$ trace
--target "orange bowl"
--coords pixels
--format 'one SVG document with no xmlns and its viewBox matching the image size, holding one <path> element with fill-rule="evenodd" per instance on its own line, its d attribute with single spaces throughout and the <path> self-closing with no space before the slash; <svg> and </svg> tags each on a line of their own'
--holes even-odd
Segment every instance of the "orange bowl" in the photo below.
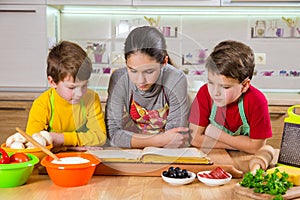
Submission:
<svg viewBox="0 0 300 200">
<path fill-rule="evenodd" d="M 47 155 L 45 152 L 44 152 L 39 148 L 34 148 L 18 149 L 13 149 L 5 146 L 7 145 L 5 143 L 1 145 L 1 149 L 2 148 L 7 152 L 15 153 L 17 152 L 21 152 L 27 154 L 32 154 L 38 157 L 40 161 L 41 160 Z M 53 147 L 54 146 L 52 144 L 45 147 L 49 150 L 53 148 Z"/>
<path fill-rule="evenodd" d="M 53 182 L 55 184 L 62 187 L 72 187 L 84 185 L 88 184 L 88 183 L 92 176 L 94 172 L 96 167 L 100 162 L 100 160 L 93 155 L 91 154 L 80 152 L 64 152 L 66 153 L 61 153 L 55 154 L 56 156 L 60 158 L 73 157 L 78 157 L 83 158 L 89 160 L 89 162 L 88 163 L 76 164 L 58 164 L 52 163 L 53 159 L 52 157 L 48 156 L 44 157 L 42 161 L 41 162 L 42 165 L 46 167 L 47 172 L 49 176 Z"/>
</svg>

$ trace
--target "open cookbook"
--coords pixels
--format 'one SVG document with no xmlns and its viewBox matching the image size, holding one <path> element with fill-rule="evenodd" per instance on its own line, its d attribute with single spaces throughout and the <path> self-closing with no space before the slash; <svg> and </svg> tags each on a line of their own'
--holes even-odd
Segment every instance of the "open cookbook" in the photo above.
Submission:
<svg viewBox="0 0 300 200">
<path fill-rule="evenodd" d="M 150 147 L 146 147 L 143 149 L 116 149 L 94 150 L 88 150 L 88 153 L 94 154 L 96 156 L 103 162 L 119 162 L 152 163 L 175 163 L 198 164 L 213 164 L 209 157 L 199 149 L 191 147 L 192 148 L 166 148 Z"/>
</svg>

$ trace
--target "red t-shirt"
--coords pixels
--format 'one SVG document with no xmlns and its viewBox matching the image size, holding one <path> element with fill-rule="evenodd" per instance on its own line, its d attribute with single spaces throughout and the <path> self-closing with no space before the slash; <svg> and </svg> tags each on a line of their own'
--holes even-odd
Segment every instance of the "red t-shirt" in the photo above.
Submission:
<svg viewBox="0 0 300 200">
<path fill-rule="evenodd" d="M 272 132 L 269 113 L 268 108 L 268 103 L 263 93 L 251 85 L 244 95 L 243 101 L 244 103 L 244 110 L 247 121 L 250 127 L 250 138 L 255 139 L 263 139 L 272 137 Z M 189 121 L 190 122 L 196 125 L 205 127 L 210 124 L 209 118 L 213 102 L 209 94 L 207 84 L 206 84 L 200 88 L 191 106 Z M 240 115 L 238 106 L 238 102 L 234 102 L 224 107 L 217 107 L 215 121 L 229 130 L 234 132 L 243 124 Z M 223 120 L 226 115 L 225 121 Z"/>
</svg>

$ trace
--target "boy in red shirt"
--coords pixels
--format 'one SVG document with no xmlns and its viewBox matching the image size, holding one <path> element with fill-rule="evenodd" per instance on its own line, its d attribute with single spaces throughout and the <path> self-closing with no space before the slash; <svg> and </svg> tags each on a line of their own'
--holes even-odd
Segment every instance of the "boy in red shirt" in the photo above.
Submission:
<svg viewBox="0 0 300 200">
<path fill-rule="evenodd" d="M 220 148 L 240 150 L 246 152 L 254 154 L 259 149 L 266 143 L 266 139 L 271 137 L 272 133 L 267 100 L 261 92 L 250 84 L 255 66 L 254 61 L 254 54 L 252 49 L 248 46 L 242 43 L 235 41 L 223 41 L 216 46 L 210 55 L 207 60 L 206 66 L 208 74 L 208 83 L 200 88 L 192 104 L 189 119 L 192 138 L 191 145 L 203 148 Z"/>
</svg>

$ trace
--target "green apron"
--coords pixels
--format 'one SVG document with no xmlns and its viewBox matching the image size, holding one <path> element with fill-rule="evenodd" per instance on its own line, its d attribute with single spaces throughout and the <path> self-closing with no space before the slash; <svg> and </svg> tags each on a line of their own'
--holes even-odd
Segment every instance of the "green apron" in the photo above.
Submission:
<svg viewBox="0 0 300 200">
<path fill-rule="evenodd" d="M 82 113 L 84 121 L 84 124 L 82 126 L 75 130 L 77 132 L 84 132 L 88 131 L 88 128 L 86 126 L 87 121 L 86 118 L 86 111 L 85 106 L 82 98 L 80 101 L 80 104 L 82 108 Z M 54 112 L 54 97 L 53 90 L 50 97 L 51 113 L 49 124 L 48 130 L 49 132 L 53 132 L 53 128 Z"/>
<path fill-rule="evenodd" d="M 244 110 L 243 101 L 243 95 L 239 100 L 238 105 L 240 116 L 242 120 L 243 124 L 234 132 L 233 132 L 229 130 L 223 126 L 219 124 L 215 121 L 216 111 L 217 111 L 217 107 L 213 102 L 212 110 L 209 119 L 211 124 L 224 131 L 229 134 L 234 136 L 239 135 L 245 135 L 249 136 L 250 134 L 250 127 L 247 121 Z"/>
</svg>

